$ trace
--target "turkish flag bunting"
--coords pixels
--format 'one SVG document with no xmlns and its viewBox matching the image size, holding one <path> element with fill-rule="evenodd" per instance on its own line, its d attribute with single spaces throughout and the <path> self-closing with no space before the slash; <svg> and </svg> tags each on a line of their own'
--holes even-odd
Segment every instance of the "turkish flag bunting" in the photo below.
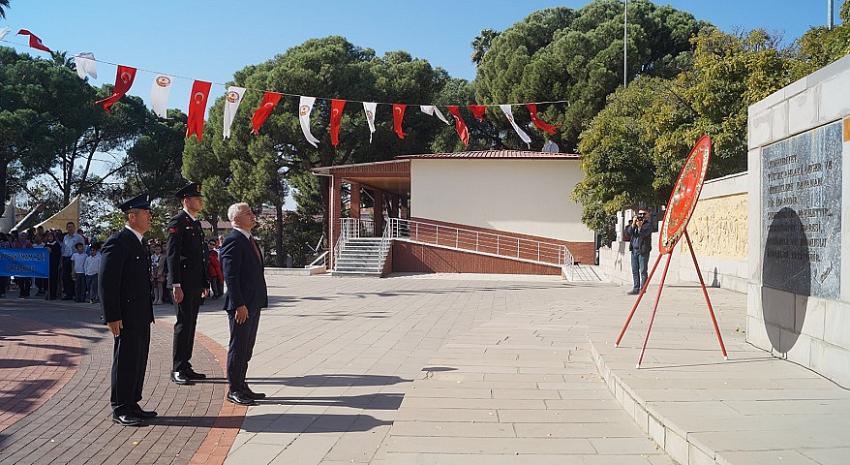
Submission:
<svg viewBox="0 0 850 465">
<path fill-rule="evenodd" d="M 461 116 L 459 108 L 457 105 L 446 106 L 450 114 L 454 117 L 456 130 L 460 138 L 466 147 L 468 146 L 469 138 L 469 134 L 468 129 L 466 125 Z"/>
<path fill-rule="evenodd" d="M 393 111 L 394 131 L 400 139 L 404 139 L 405 135 L 402 128 L 402 123 L 404 115 L 406 108 L 406 104 L 392 104 Z"/>
<path fill-rule="evenodd" d="M 20 29 L 17 34 L 20 35 L 29 35 L 29 46 L 36 49 L 50 53 L 52 52 L 49 48 L 45 46 L 40 38 L 26 29 Z"/>
<path fill-rule="evenodd" d="M 483 121 L 485 117 L 486 107 L 485 105 L 468 105 L 468 108 L 475 118 L 480 121 Z"/>
<path fill-rule="evenodd" d="M 551 135 L 556 134 L 556 126 L 545 122 L 538 117 L 538 112 L 537 107 L 535 103 L 527 103 L 526 106 L 530 113 L 531 120 L 536 127 Z"/>
<path fill-rule="evenodd" d="M 259 130 L 280 100 L 282 98 L 282 94 L 274 92 L 265 92 L 262 100 L 258 108 L 254 112 L 252 118 L 252 134 L 259 134 Z"/>
<path fill-rule="evenodd" d="M 335 99 L 331 101 L 330 135 L 332 144 L 335 148 L 339 143 L 339 131 L 344 108 L 347 101 Z"/>
<path fill-rule="evenodd" d="M 95 102 L 95 104 L 101 105 L 106 112 L 111 112 L 111 106 L 118 102 L 129 90 L 133 84 L 136 73 L 136 69 L 135 68 L 119 65 L 117 68 L 115 84 L 112 95 L 104 99 Z"/>
<path fill-rule="evenodd" d="M 211 82 L 196 80 L 193 84 L 189 105 L 189 110 L 186 136 L 187 138 L 194 134 L 197 140 L 201 142 L 203 135 L 205 110 L 207 101 L 211 87 Z"/>
</svg>

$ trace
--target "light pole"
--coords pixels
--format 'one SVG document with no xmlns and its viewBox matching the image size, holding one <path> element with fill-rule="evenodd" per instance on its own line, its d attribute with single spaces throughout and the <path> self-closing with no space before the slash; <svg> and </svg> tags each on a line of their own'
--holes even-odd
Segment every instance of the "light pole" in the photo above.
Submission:
<svg viewBox="0 0 850 465">
<path fill-rule="evenodd" d="M 828 29 L 831 30 L 834 28 L 834 14 L 833 7 L 834 9 L 834 4 L 833 0 L 827 0 L 828 6 L 827 11 L 828 9 Z"/>
<path fill-rule="evenodd" d="M 624 72 L 623 80 L 624 84 L 624 89 L 627 85 L 628 80 L 627 65 L 627 51 L 628 47 L 627 43 L 628 35 L 627 31 L 628 19 L 627 20 L 628 13 L 628 9 L 627 5 L 629 0 L 624 0 L 624 33 L 623 35 L 624 39 L 624 43 L 623 52 L 624 62 L 623 66 Z"/>
</svg>

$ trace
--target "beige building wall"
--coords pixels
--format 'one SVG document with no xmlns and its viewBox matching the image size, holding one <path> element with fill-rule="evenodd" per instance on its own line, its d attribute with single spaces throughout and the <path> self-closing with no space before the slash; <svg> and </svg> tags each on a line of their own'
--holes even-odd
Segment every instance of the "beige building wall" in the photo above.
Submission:
<svg viewBox="0 0 850 465">
<path fill-rule="evenodd" d="M 745 260 L 747 256 L 748 244 L 748 219 L 747 192 L 722 197 L 705 199 L 698 202 L 691 220 L 687 228 L 695 250 L 696 254 L 703 257 L 720 257 L 741 260 Z M 686 247 L 682 247 L 682 251 L 687 254 Z"/>
<path fill-rule="evenodd" d="M 455 159 L 413 159 L 411 163 L 411 216 L 421 218 L 570 241 L 594 242 L 594 232 L 581 223 L 582 207 L 570 198 L 574 186 L 583 178 L 579 160 Z"/>
</svg>

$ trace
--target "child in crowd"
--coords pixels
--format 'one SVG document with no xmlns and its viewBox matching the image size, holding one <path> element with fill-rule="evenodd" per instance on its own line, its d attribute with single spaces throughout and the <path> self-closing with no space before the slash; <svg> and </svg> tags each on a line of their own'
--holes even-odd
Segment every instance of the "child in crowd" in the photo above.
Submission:
<svg viewBox="0 0 850 465">
<path fill-rule="evenodd" d="M 100 244 L 92 244 L 90 248 L 90 255 L 86 258 L 85 265 L 85 274 L 86 286 L 88 293 L 89 303 L 99 303 L 98 276 L 101 263 Z"/>
<path fill-rule="evenodd" d="M 154 293 L 154 304 L 157 305 L 163 304 L 163 295 L 165 276 L 164 269 L 166 259 L 162 251 L 162 247 L 156 243 L 153 247 L 154 252 L 151 256 L 151 270 L 152 286 Z"/>
<path fill-rule="evenodd" d="M 221 297 L 223 293 L 223 285 L 224 279 L 220 263 L 218 249 L 216 240 L 212 239 L 208 241 L 209 256 L 208 257 L 208 275 L 212 292 L 211 297 L 213 299 L 217 299 Z"/>
<path fill-rule="evenodd" d="M 74 297 L 75 302 L 85 302 L 86 294 L 85 263 L 88 257 L 85 252 L 85 246 L 82 242 L 75 245 L 75 252 L 71 258 L 74 273 L 72 277 L 75 283 L 74 289 L 75 293 Z"/>
</svg>

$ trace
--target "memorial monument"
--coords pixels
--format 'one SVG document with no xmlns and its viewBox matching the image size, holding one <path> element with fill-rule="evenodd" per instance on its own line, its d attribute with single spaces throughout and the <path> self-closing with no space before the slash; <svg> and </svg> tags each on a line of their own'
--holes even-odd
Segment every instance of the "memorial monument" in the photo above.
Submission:
<svg viewBox="0 0 850 465">
<path fill-rule="evenodd" d="M 749 192 L 749 263 L 747 341 L 776 355 L 806 366 L 846 387 L 850 387 L 850 247 L 849 241 L 850 169 L 850 57 L 846 57 L 780 90 L 749 108 L 748 162 L 751 188 Z"/>
</svg>

